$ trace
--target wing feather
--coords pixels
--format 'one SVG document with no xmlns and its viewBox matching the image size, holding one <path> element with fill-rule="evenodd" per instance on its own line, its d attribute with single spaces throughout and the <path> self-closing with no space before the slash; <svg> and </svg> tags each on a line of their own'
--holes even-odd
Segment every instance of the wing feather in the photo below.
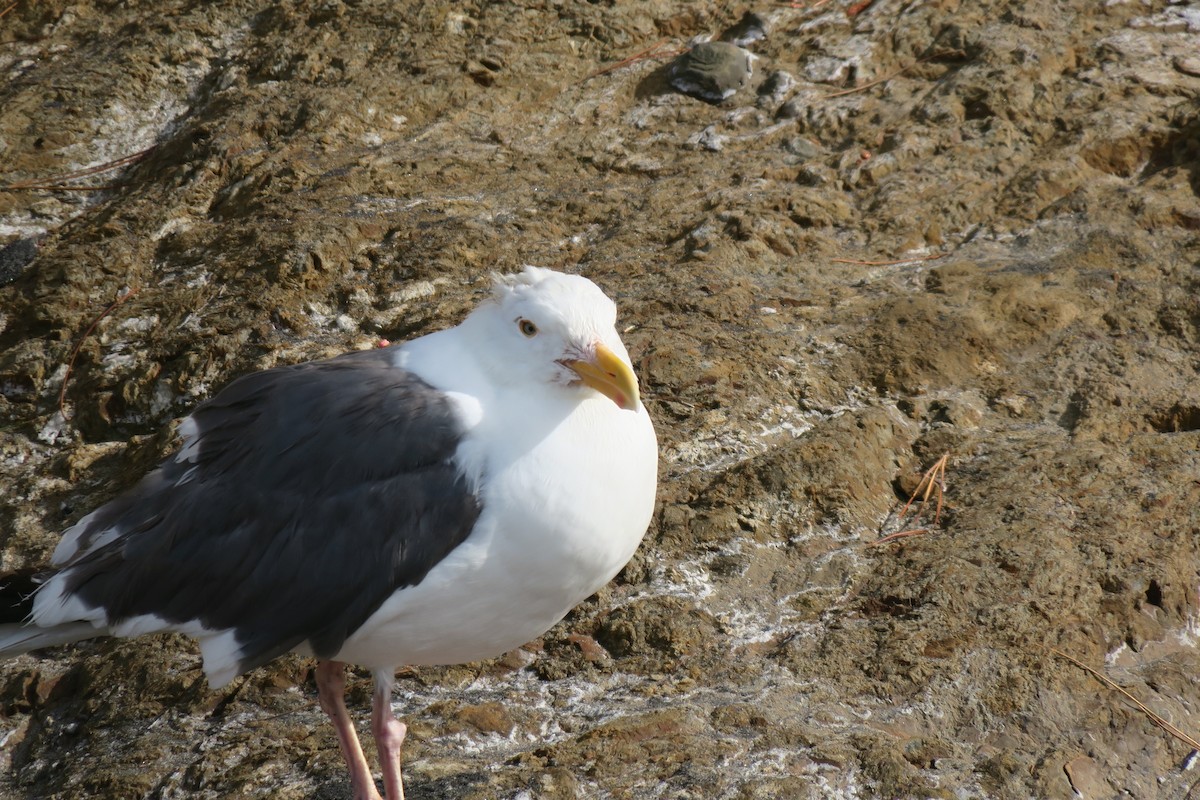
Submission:
<svg viewBox="0 0 1200 800">
<path fill-rule="evenodd" d="M 207 630 L 235 630 L 244 672 L 306 642 L 318 656 L 330 656 L 396 589 L 419 583 L 434 566 L 469 535 L 482 508 L 453 457 L 465 430 L 452 400 L 411 373 L 394 366 L 386 351 L 374 351 L 256 373 L 240 378 L 193 412 L 184 448 L 126 493 L 83 520 L 73 534 L 73 552 L 55 580 L 62 595 L 104 610 L 109 627 L 141 615 L 153 615 L 181 628 L 198 622 Z"/>
</svg>

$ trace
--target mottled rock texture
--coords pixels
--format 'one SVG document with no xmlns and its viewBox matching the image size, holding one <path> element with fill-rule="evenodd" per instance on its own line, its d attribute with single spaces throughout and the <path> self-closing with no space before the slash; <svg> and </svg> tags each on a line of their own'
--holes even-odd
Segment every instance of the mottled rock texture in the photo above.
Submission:
<svg viewBox="0 0 1200 800">
<path fill-rule="evenodd" d="M 31 239 L 0 279 L 0 568 L 42 564 L 62 529 L 137 479 L 173 446 L 173 421 L 238 374 L 425 333 L 454 322 L 487 291 L 490 272 L 532 263 L 585 273 L 614 294 L 663 446 L 661 506 L 642 549 L 620 578 L 530 647 L 483 664 L 401 672 L 398 708 L 410 722 L 406 764 L 410 798 L 1184 797 L 1196 779 L 1188 747 L 1053 648 L 1103 672 L 1180 729 L 1200 735 L 1200 615 L 1200 71 L 1195 66 L 1200 17 L 1192 6 L 1160 0 L 880 0 L 738 5 L 710 2 L 399 2 L 392 0 L 17 2 L 0 20 L 0 247 Z M 310 662 L 287 657 L 214 694 L 187 639 L 162 637 L 132 642 L 101 640 L 0 665 L 0 796 L 50 798 L 345 798 L 349 791 L 332 731 L 316 707 Z M 669 60 L 701 37 L 718 38 L 750 10 L 764 23 L 752 82 L 718 105 L 681 95 L 669 86 Z M 899 517 L 922 472 L 948 453 L 940 518 L 933 517 L 940 490 Z M 349 699 L 365 719 L 370 681 L 359 674 Z M 124 166 L 70 179 L 70 174 L 132 155 Z M 880 536 L 916 527 L 926 532 L 874 546 Z M 652 57 L 600 71 L 648 48 Z"/>
</svg>

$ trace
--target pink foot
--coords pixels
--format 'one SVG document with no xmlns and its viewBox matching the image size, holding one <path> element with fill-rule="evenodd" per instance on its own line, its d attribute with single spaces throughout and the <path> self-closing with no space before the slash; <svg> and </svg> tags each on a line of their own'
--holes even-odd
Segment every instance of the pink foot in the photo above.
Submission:
<svg viewBox="0 0 1200 800">
<path fill-rule="evenodd" d="M 395 718 L 391 709 L 392 689 L 394 682 L 394 670 L 378 670 L 374 673 L 375 681 L 375 689 L 372 707 L 372 729 L 378 749 L 387 800 L 403 800 L 404 796 L 400 762 L 401 747 L 406 735 L 406 725 Z"/>
</svg>

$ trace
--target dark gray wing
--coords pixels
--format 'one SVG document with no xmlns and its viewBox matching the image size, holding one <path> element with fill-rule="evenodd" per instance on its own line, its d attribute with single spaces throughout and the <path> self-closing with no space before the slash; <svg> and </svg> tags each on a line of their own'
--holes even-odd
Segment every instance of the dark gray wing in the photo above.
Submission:
<svg viewBox="0 0 1200 800">
<path fill-rule="evenodd" d="M 329 657 L 398 588 L 415 584 L 471 533 L 481 506 L 452 460 L 462 433 L 449 399 L 417 377 L 391 365 L 388 351 L 372 351 L 256 373 L 238 379 L 193 412 L 198 435 L 184 453 L 193 460 L 169 459 L 127 493 L 96 512 L 78 538 L 85 552 L 66 565 L 69 590 L 89 604 L 105 608 L 110 624 L 148 613 L 175 623 L 197 620 L 213 630 L 234 629 L 241 648 L 241 671 L 256 667 L 308 640 L 317 656 Z"/>
</svg>

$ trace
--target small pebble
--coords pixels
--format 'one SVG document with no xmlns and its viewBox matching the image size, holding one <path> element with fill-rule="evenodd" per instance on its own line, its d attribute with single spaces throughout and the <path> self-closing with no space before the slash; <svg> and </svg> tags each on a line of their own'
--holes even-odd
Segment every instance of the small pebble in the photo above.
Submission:
<svg viewBox="0 0 1200 800">
<path fill-rule="evenodd" d="M 721 34 L 720 40 L 734 44 L 742 47 L 765 38 L 767 31 L 767 23 L 763 16 L 755 12 L 747 11 L 736 24 Z"/>
<path fill-rule="evenodd" d="M 689 139 L 689 142 L 709 151 L 718 152 L 723 149 L 727 138 L 718 132 L 715 126 L 708 126 L 697 135 Z"/>
<path fill-rule="evenodd" d="M 0 286 L 6 285 L 16 280 L 37 255 L 37 242 L 35 238 L 30 237 L 13 241 L 0 249 Z"/>
<path fill-rule="evenodd" d="M 784 142 L 783 146 L 788 152 L 807 160 L 815 159 L 823 153 L 821 146 L 804 136 L 797 136 L 791 138 Z"/>
<path fill-rule="evenodd" d="M 1173 63 L 1176 70 L 1182 73 L 1194 76 L 1200 76 L 1200 57 L 1190 56 L 1176 56 Z"/>
<path fill-rule="evenodd" d="M 776 119 L 782 120 L 789 119 L 798 119 L 804 114 L 805 108 L 805 104 L 800 98 L 794 97 L 783 104 L 782 104 L 776 112 Z"/>
<path fill-rule="evenodd" d="M 789 72 L 777 70 L 770 73 L 758 90 L 758 106 L 764 108 L 779 108 L 794 90 L 797 84 L 796 79 Z"/>
<path fill-rule="evenodd" d="M 754 56 L 738 46 L 724 42 L 706 42 L 697 45 L 679 57 L 671 68 L 669 81 L 673 87 L 683 93 L 711 102 L 719 102 L 729 98 L 748 83 L 753 73 L 752 63 Z"/>
</svg>

